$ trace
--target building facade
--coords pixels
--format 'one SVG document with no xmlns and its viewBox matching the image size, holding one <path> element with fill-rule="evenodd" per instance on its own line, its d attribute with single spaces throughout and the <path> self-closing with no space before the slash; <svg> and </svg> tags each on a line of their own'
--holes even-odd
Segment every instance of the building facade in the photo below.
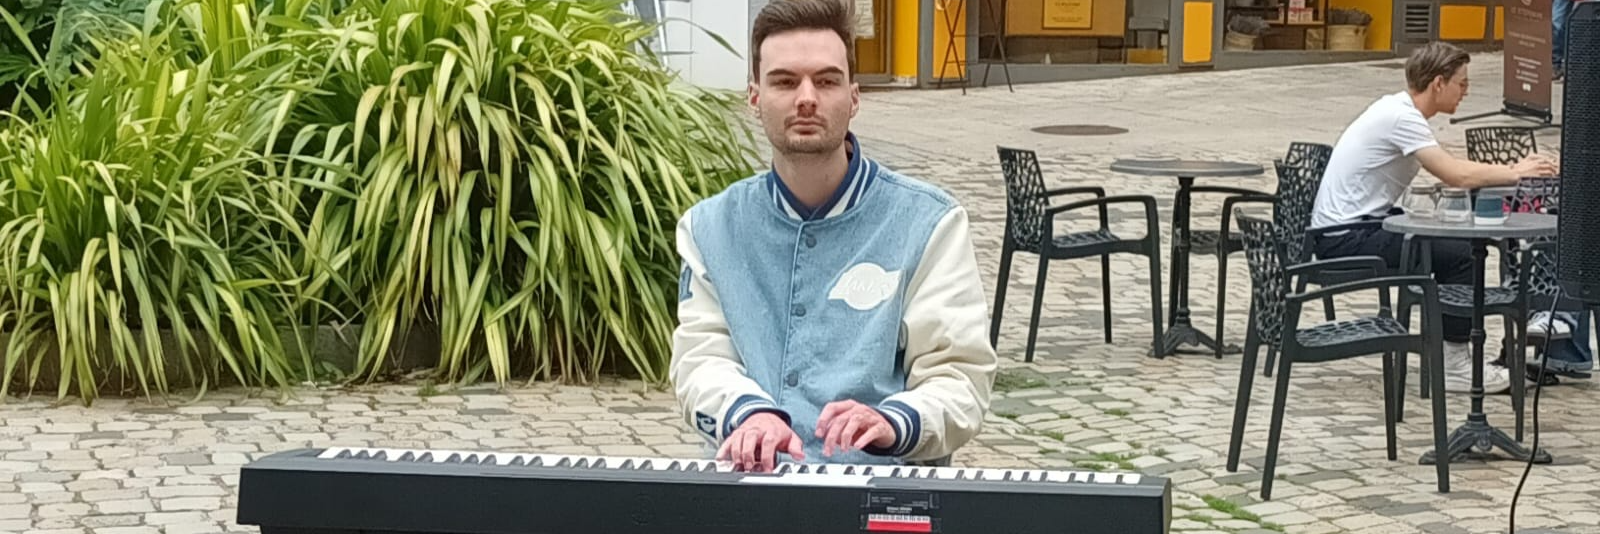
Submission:
<svg viewBox="0 0 1600 534">
<path fill-rule="evenodd" d="M 927 88 L 973 84 L 1004 84 L 1008 73 L 1013 83 L 1100 78 L 1211 69 L 1227 69 L 1400 58 L 1413 47 L 1437 39 L 1480 50 L 1497 47 L 1504 36 L 1504 9 L 1499 0 L 846 0 L 855 2 L 861 18 L 855 43 L 859 78 L 864 85 Z M 666 16 L 661 47 L 669 65 L 692 84 L 741 91 L 748 81 L 748 33 L 755 17 L 770 0 L 634 0 L 641 13 L 648 11 Z M 725 39 L 726 47 L 708 32 Z"/>
</svg>

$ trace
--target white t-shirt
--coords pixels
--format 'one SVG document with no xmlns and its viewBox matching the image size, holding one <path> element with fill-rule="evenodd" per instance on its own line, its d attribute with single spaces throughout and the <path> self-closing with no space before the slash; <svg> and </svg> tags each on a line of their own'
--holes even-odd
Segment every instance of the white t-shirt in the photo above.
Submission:
<svg viewBox="0 0 1600 534">
<path fill-rule="evenodd" d="M 1438 144 L 1426 119 L 1416 107 L 1408 93 L 1402 92 L 1383 96 L 1367 108 L 1342 134 L 1335 147 L 1328 164 L 1316 199 L 1311 227 L 1319 228 L 1356 221 L 1365 215 L 1380 215 L 1386 213 L 1402 195 L 1422 167 L 1415 155 L 1417 151 Z"/>
</svg>

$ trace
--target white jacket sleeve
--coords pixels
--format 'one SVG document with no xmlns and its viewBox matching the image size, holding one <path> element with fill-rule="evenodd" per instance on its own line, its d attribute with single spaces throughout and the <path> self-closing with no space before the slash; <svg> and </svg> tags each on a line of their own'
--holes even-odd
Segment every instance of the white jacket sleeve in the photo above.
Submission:
<svg viewBox="0 0 1600 534">
<path fill-rule="evenodd" d="M 763 411 L 775 413 L 788 422 L 790 416 L 777 408 L 770 395 L 746 374 L 745 368 L 732 342 L 729 331 L 716 291 L 707 276 L 706 269 L 691 232 L 690 210 L 680 219 L 676 231 L 677 248 L 682 260 L 679 291 L 678 324 L 673 333 L 669 375 L 684 419 L 712 444 L 718 444 L 749 416 Z"/>
<path fill-rule="evenodd" d="M 896 442 L 885 452 L 908 461 L 928 461 L 948 456 L 978 434 L 989 407 L 993 381 L 998 365 L 997 354 L 988 342 L 988 310 L 970 238 L 967 211 L 958 205 L 942 219 L 934 231 L 907 289 L 904 319 L 906 390 L 886 398 L 878 408 L 896 428 Z"/>
</svg>

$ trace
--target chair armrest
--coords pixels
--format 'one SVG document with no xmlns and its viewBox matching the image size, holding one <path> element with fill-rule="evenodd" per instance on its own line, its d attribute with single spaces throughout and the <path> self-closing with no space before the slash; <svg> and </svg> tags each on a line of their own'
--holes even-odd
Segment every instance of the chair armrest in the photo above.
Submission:
<svg viewBox="0 0 1600 534">
<path fill-rule="evenodd" d="M 1286 275 L 1291 277 L 1303 274 L 1328 270 L 1359 269 L 1365 268 L 1369 270 L 1373 276 L 1378 276 L 1388 270 L 1387 264 L 1382 258 L 1375 256 L 1353 256 L 1348 257 L 1319 260 L 1296 264 L 1285 267 Z"/>
<path fill-rule="evenodd" d="M 1428 275 L 1404 275 L 1374 278 L 1349 282 L 1323 287 L 1313 291 L 1289 294 L 1285 299 L 1288 304 L 1297 308 L 1307 302 L 1319 301 L 1324 298 L 1357 291 L 1412 286 L 1421 286 L 1425 294 L 1422 304 L 1437 303 L 1437 283 Z"/>
<path fill-rule="evenodd" d="M 1095 186 L 1084 186 L 1082 187 L 1067 187 L 1052 189 L 1047 189 L 1044 193 L 1045 198 L 1071 194 L 1092 194 L 1098 197 L 1106 197 L 1104 188 Z"/>
<path fill-rule="evenodd" d="M 1077 201 L 1057 206 L 1047 207 L 1044 212 L 1047 218 L 1051 218 L 1060 213 L 1082 208 L 1095 206 L 1104 207 L 1112 204 L 1127 203 L 1140 203 L 1145 204 L 1147 210 L 1154 211 L 1156 205 L 1154 197 L 1146 195 L 1116 195 L 1087 200 Z"/>
<path fill-rule="evenodd" d="M 1429 344 L 1439 343 L 1442 330 L 1437 283 L 1428 275 L 1403 275 L 1366 279 L 1322 287 L 1315 291 L 1294 293 L 1287 296 L 1284 320 L 1285 337 L 1292 337 L 1299 328 L 1299 323 L 1305 303 L 1327 299 L 1337 295 L 1366 290 L 1378 290 L 1381 317 L 1390 317 L 1393 307 L 1388 288 L 1420 287 L 1423 293 L 1420 301 L 1422 320 L 1421 329 Z"/>
<path fill-rule="evenodd" d="M 1102 229 L 1107 228 L 1107 207 L 1113 204 L 1130 203 L 1143 204 L 1147 221 L 1147 229 L 1153 236 L 1159 236 L 1159 227 L 1156 202 L 1154 196 L 1144 195 L 1117 195 L 1072 202 L 1067 204 L 1047 207 L 1044 212 L 1043 233 L 1048 238 L 1053 235 L 1053 222 L 1057 215 L 1065 212 L 1088 207 L 1098 207 Z"/>
<path fill-rule="evenodd" d="M 1200 193 L 1216 193 L 1240 196 L 1272 196 L 1271 194 L 1255 190 L 1234 187 L 1222 186 L 1213 186 L 1205 185 L 1203 186 L 1191 186 L 1190 189 L 1191 194 Z"/>
</svg>

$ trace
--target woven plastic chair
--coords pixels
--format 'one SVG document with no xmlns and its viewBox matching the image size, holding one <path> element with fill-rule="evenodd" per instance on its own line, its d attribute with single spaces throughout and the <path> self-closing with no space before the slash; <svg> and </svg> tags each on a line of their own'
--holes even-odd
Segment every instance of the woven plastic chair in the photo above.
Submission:
<svg viewBox="0 0 1600 534">
<path fill-rule="evenodd" d="M 1164 334 L 1161 299 L 1160 234 L 1155 197 L 1145 195 L 1107 196 L 1102 187 L 1074 187 L 1046 189 L 1036 153 L 1032 150 L 997 147 L 1006 184 L 1007 217 L 990 334 L 992 345 L 997 345 L 1012 258 L 1017 251 L 1039 255 L 1038 272 L 1028 337 L 1025 361 L 1033 362 L 1039 320 L 1050 261 L 1097 257 L 1101 258 L 1104 331 L 1106 344 L 1113 342 L 1110 255 L 1115 254 L 1134 254 L 1148 257 L 1153 329 L 1152 348 L 1157 354 Z M 1108 207 L 1115 204 L 1142 204 L 1146 222 L 1146 235 L 1138 239 L 1125 239 L 1110 231 Z M 1060 215 L 1087 209 L 1098 209 L 1099 226 L 1095 231 L 1059 234 L 1054 226 Z M 1066 195 L 1091 195 L 1095 198 L 1050 206 L 1050 199 Z"/>
<path fill-rule="evenodd" d="M 1412 285 L 1421 288 L 1426 295 L 1435 296 L 1435 282 L 1426 275 L 1398 276 L 1379 276 L 1386 269 L 1383 259 L 1375 257 L 1352 257 L 1284 265 L 1285 243 L 1280 241 L 1273 223 L 1265 219 L 1240 213 L 1237 218 L 1244 236 L 1252 280 L 1251 319 L 1241 366 L 1227 461 L 1227 470 L 1237 472 L 1252 389 L 1257 354 L 1263 345 L 1280 352 L 1268 441 L 1262 476 L 1261 498 L 1270 500 L 1292 369 L 1297 364 L 1320 363 L 1380 354 L 1383 359 L 1382 389 L 1385 400 L 1385 428 L 1388 460 L 1397 460 L 1396 427 L 1399 412 L 1395 398 L 1402 396 L 1394 367 L 1404 363 L 1390 354 L 1419 353 L 1434 364 L 1428 377 L 1433 389 L 1434 442 L 1437 450 L 1447 450 L 1440 316 L 1432 298 L 1422 305 L 1425 323 L 1420 334 L 1413 334 L 1390 314 L 1390 290 Z M 1356 291 L 1378 291 L 1380 307 L 1375 315 L 1301 328 L 1300 319 L 1305 303 Z M 1325 287 L 1312 292 L 1288 293 L 1294 276 L 1324 268 L 1365 269 L 1371 274 L 1366 279 Z M 1438 486 L 1441 492 L 1449 492 L 1448 459 L 1436 463 Z"/>
</svg>

